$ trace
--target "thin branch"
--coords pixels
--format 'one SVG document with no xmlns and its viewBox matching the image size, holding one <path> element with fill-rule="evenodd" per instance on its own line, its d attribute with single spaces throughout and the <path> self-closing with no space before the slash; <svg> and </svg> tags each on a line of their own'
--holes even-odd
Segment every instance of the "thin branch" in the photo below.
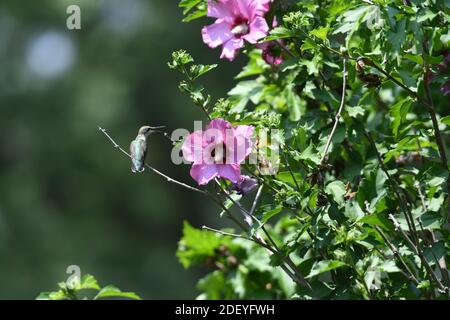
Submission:
<svg viewBox="0 0 450 320">
<path fill-rule="evenodd" d="M 221 190 L 226 196 L 229 200 L 239 208 L 245 219 L 244 219 L 250 228 L 253 228 L 253 221 L 256 221 L 268 238 L 274 249 L 268 244 L 265 241 L 257 231 L 253 237 L 254 240 L 265 245 L 266 248 L 270 250 L 273 254 L 277 254 L 280 259 L 290 267 L 293 272 L 295 276 L 295 281 L 300 284 L 306 287 L 310 290 L 312 290 L 311 286 L 298 269 L 290 258 L 289 256 L 285 256 L 273 240 L 270 235 L 265 228 L 257 218 L 243 207 L 240 203 L 234 200 L 229 194 L 220 184 L 216 179 L 216 182 Z M 279 265 L 282 267 L 284 265 Z"/>
<path fill-rule="evenodd" d="M 442 163 L 446 170 L 450 171 L 448 167 L 448 162 L 444 145 L 439 127 L 432 97 L 431 93 L 429 80 L 430 78 L 430 74 L 429 67 L 424 57 L 423 59 L 424 63 L 424 73 L 423 77 L 424 89 L 428 102 L 426 106 L 431 118 L 433 126 L 435 133 L 435 139 L 437 143 Z M 448 220 L 450 220 L 450 179 L 447 179 L 447 191 L 448 195 L 447 197 L 448 211 L 447 216 L 448 214 Z"/>
<path fill-rule="evenodd" d="M 450 286 L 450 281 L 448 273 L 446 264 L 445 257 L 441 257 L 440 259 L 437 258 L 432 249 L 430 250 L 436 262 L 441 274 L 442 279 L 443 279 L 446 286 Z M 425 198 L 421 190 L 420 185 L 417 181 L 417 183 L 415 183 L 416 190 L 417 189 L 424 213 L 428 210 L 425 200 Z M 431 242 L 433 245 L 436 241 L 436 238 L 434 233 L 433 230 L 430 230 L 431 238 Z M 425 232 L 421 219 L 417 219 L 419 220 L 419 224 L 421 228 L 423 233 L 425 234 Z"/>
<path fill-rule="evenodd" d="M 443 165 L 446 171 L 450 172 L 444 144 L 443 142 L 442 135 L 440 131 L 436 113 L 434 107 L 430 89 L 429 86 L 429 68 L 424 57 L 424 73 L 423 80 L 425 92 L 428 101 L 423 100 L 418 94 L 410 89 L 405 85 L 396 79 L 381 67 L 373 61 L 367 58 L 365 58 L 369 65 L 372 66 L 387 77 L 390 80 L 405 90 L 407 93 L 421 104 L 426 107 L 432 121 L 433 128 L 434 132 L 435 140 L 439 150 L 439 154 Z M 447 179 L 448 199 L 448 218 L 450 221 L 450 179 Z"/>
<path fill-rule="evenodd" d="M 399 230 L 403 237 L 409 244 L 414 251 L 421 259 L 426 269 L 428 274 L 432 277 L 433 281 L 438 285 L 439 289 L 448 294 L 449 290 L 449 288 L 445 287 L 436 276 L 431 268 L 423 256 L 415 245 L 403 229 L 400 224 L 395 218 L 392 214 L 389 214 L 389 218 L 393 221 L 396 230 Z"/>
<path fill-rule="evenodd" d="M 183 65 L 182 67 L 183 73 L 186 77 L 191 87 L 194 87 L 194 82 L 193 80 L 186 69 L 187 68 Z M 206 108 L 203 104 L 198 104 L 196 103 L 202 110 L 210 122 L 212 119 L 209 113 Z"/>
<path fill-rule="evenodd" d="M 204 190 L 199 189 L 184 183 L 176 180 L 170 177 L 146 163 L 145 162 L 145 167 L 149 169 L 158 175 L 162 177 L 167 181 L 171 183 L 175 184 L 192 191 L 203 194 L 208 194 L 208 192 Z M 101 131 L 110 141 L 116 149 L 117 149 L 131 159 L 132 158 L 130 154 L 126 151 L 118 144 L 115 141 L 108 133 L 105 128 L 98 127 L 99 131 Z"/>
<path fill-rule="evenodd" d="M 225 236 L 229 236 L 235 238 L 240 238 L 248 240 L 254 242 L 254 240 L 248 237 L 242 235 L 231 233 L 216 229 L 211 228 L 206 226 L 202 226 L 203 231 L 204 230 L 206 230 Z"/>
<path fill-rule="evenodd" d="M 262 184 L 258 189 L 255 197 L 250 211 L 250 215 L 254 215 L 256 208 L 258 202 L 262 194 L 262 190 L 264 186 Z"/>
<path fill-rule="evenodd" d="M 437 278 L 429 264 L 425 258 L 418 239 L 417 232 L 412 214 L 411 213 L 408 206 L 405 202 L 403 198 L 397 189 L 396 182 L 392 178 L 389 173 L 387 169 L 372 137 L 370 133 L 364 130 L 364 133 L 370 144 L 371 144 L 375 151 L 381 168 L 386 175 L 388 180 L 390 183 L 393 192 L 394 192 L 398 199 L 408 225 L 409 230 L 415 241 L 415 244 L 411 240 L 406 234 L 392 215 L 391 214 L 393 220 L 396 225 L 396 229 L 400 230 L 401 234 L 405 239 L 412 247 L 415 252 L 419 257 L 429 276 L 431 280 L 435 281 L 438 285 L 440 289 L 447 293 L 448 293 L 448 288 L 443 286 L 441 282 Z"/>
<path fill-rule="evenodd" d="M 384 234 L 379 226 L 375 226 L 375 228 L 380 235 L 383 239 L 386 244 L 392 252 L 395 258 L 399 259 L 398 260 L 401 264 L 406 270 L 409 274 L 403 273 L 409 280 L 413 281 L 416 285 L 420 283 L 419 282 L 414 274 L 410 268 L 404 261 L 402 257 L 399 253 L 397 249 L 395 247 Z"/>
<path fill-rule="evenodd" d="M 283 153 L 285 160 L 286 165 L 291 176 L 293 180 L 298 192 L 300 192 L 300 187 L 294 174 L 288 159 L 285 153 Z"/>
<path fill-rule="evenodd" d="M 337 113 L 335 117 L 335 121 L 331 132 L 328 138 L 320 164 L 323 165 L 327 156 L 329 147 L 330 147 L 332 139 L 336 131 L 340 118 L 342 112 L 344 108 L 345 104 L 346 83 L 347 79 L 347 60 L 345 57 L 343 60 L 343 79 L 342 92 L 340 106 Z"/>
</svg>

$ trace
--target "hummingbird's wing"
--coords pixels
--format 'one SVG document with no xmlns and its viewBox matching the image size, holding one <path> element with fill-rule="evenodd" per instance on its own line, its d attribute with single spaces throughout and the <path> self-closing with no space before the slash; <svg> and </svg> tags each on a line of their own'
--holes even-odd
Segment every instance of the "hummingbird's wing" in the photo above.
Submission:
<svg viewBox="0 0 450 320">
<path fill-rule="evenodd" d="M 145 167 L 145 159 L 147 152 L 147 145 L 145 139 L 140 139 L 136 138 L 138 139 L 133 140 L 130 145 L 131 165 L 131 169 L 133 173 L 137 172 L 141 172 L 144 171 Z"/>
</svg>

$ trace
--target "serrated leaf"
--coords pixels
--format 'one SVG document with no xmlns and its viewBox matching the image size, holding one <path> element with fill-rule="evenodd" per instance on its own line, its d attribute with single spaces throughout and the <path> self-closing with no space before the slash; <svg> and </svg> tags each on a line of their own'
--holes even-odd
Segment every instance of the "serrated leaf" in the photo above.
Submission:
<svg viewBox="0 0 450 320">
<path fill-rule="evenodd" d="M 328 194 L 332 196 L 335 201 L 339 204 L 343 203 L 344 201 L 344 196 L 346 192 L 345 185 L 342 181 L 333 181 L 326 186 L 325 191 Z"/>
<path fill-rule="evenodd" d="M 394 229 L 392 224 L 383 214 L 375 213 L 370 215 L 365 216 L 359 220 L 360 222 L 365 223 L 369 225 L 375 225 L 380 227 L 386 230 L 392 230 Z"/>
<path fill-rule="evenodd" d="M 96 300 L 104 298 L 115 298 L 113 297 L 127 298 L 135 300 L 142 300 L 139 296 L 132 292 L 123 292 L 119 289 L 116 287 L 112 285 L 108 285 L 100 290 L 98 294 L 94 297 L 94 300 Z"/>
<path fill-rule="evenodd" d="M 323 27 L 316 29 L 314 29 L 310 31 L 310 35 L 314 36 L 324 41 L 327 40 L 327 35 L 330 29 L 330 27 L 326 26 L 327 27 Z"/>
<path fill-rule="evenodd" d="M 402 123 L 406 118 L 406 116 L 410 109 L 412 103 L 412 99 L 409 97 L 404 99 L 403 99 L 398 102 L 392 106 L 390 110 L 390 114 L 393 118 L 391 126 L 394 135 L 397 139 L 399 129 Z"/>
<path fill-rule="evenodd" d="M 336 260 L 323 260 L 325 261 L 320 261 L 315 263 L 312 268 L 310 273 L 309 274 L 306 278 L 310 278 L 318 275 L 322 273 L 342 267 L 347 265 L 344 262 Z"/>
<path fill-rule="evenodd" d="M 183 236 L 179 243 L 178 249 L 176 254 L 183 266 L 187 268 L 192 265 L 203 262 L 208 256 L 214 256 L 214 251 L 221 243 L 221 239 L 214 233 L 193 228 L 186 220 L 183 225 Z"/>
</svg>

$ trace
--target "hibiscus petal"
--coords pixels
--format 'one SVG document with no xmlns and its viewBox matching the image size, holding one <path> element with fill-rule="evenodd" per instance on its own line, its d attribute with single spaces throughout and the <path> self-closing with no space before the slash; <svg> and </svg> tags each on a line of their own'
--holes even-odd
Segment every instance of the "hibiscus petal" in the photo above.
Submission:
<svg viewBox="0 0 450 320">
<path fill-rule="evenodd" d="M 215 166 L 218 168 L 218 173 L 219 177 L 227 179 L 234 183 L 238 183 L 240 176 L 240 165 L 220 164 Z"/>
<path fill-rule="evenodd" d="M 257 17 L 252 20 L 252 21 L 250 25 L 250 30 L 248 34 L 244 36 L 244 39 L 250 43 L 254 44 L 255 43 L 260 39 L 264 38 L 268 33 L 269 29 L 269 28 L 266 21 L 263 17 Z"/>
<path fill-rule="evenodd" d="M 237 51 L 244 46 L 244 42 L 243 39 L 232 38 L 223 45 L 223 49 L 220 58 L 225 58 L 231 61 L 234 60 L 235 56 L 237 55 Z"/>
<path fill-rule="evenodd" d="M 202 161 L 203 145 L 203 132 L 200 130 L 194 132 L 187 136 L 182 145 L 182 150 L 183 156 L 185 160 L 190 162 L 199 163 Z"/>
<path fill-rule="evenodd" d="M 243 162 L 247 156 L 251 153 L 253 145 L 251 139 L 254 131 L 254 127 L 250 126 L 241 125 L 233 128 L 233 139 L 227 142 L 227 148 L 231 154 L 229 159 L 227 156 L 227 163 L 239 164 Z"/>
<path fill-rule="evenodd" d="M 234 10 L 233 12 L 236 17 L 245 18 L 249 20 L 250 20 L 253 13 L 252 11 L 253 9 L 250 5 L 253 0 L 233 0 L 234 4 L 233 3 Z"/>
<path fill-rule="evenodd" d="M 233 0 L 208 0 L 208 8 L 207 15 L 208 17 L 212 17 L 220 19 L 224 19 L 228 21 L 232 21 L 234 14 L 234 4 Z"/>
<path fill-rule="evenodd" d="M 219 131 L 221 135 L 221 141 L 224 141 L 226 138 L 227 130 L 232 130 L 232 124 L 227 121 L 221 118 L 215 118 L 217 119 L 213 119 L 206 128 L 207 130 L 211 129 L 215 129 Z"/>
<path fill-rule="evenodd" d="M 251 20 L 257 16 L 262 16 L 267 12 L 270 10 L 269 5 L 272 0 L 247 0 L 250 14 L 250 18 Z"/>
<path fill-rule="evenodd" d="M 191 177 L 195 180 L 196 180 L 199 185 L 204 185 L 219 175 L 218 168 L 218 166 L 213 164 L 212 165 L 204 164 L 194 164 L 191 168 L 190 173 Z"/>
<path fill-rule="evenodd" d="M 225 22 L 216 22 L 216 23 L 206 26 L 202 28 L 202 36 L 203 40 L 209 47 L 214 48 L 227 42 L 234 37 L 230 30 L 230 25 Z"/>
</svg>

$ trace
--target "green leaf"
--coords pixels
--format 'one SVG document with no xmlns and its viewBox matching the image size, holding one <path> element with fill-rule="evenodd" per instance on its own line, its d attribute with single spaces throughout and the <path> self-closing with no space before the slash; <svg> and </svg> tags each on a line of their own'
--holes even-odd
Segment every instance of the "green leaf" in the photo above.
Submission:
<svg viewBox="0 0 450 320">
<path fill-rule="evenodd" d="M 419 55 L 408 54 L 410 53 L 406 54 L 405 53 L 404 58 L 405 58 L 414 62 L 418 65 L 422 65 L 423 63 L 423 58 Z"/>
<path fill-rule="evenodd" d="M 338 204 L 342 204 L 344 201 L 344 196 L 346 192 L 345 185 L 342 181 L 333 181 L 326 186 L 325 191 L 325 192 L 333 197 L 333 198 Z"/>
<path fill-rule="evenodd" d="M 364 115 L 365 111 L 361 106 L 356 106 L 354 107 L 350 107 L 346 108 L 347 113 L 348 111 L 349 116 L 353 118 L 357 118 L 360 115 Z"/>
<path fill-rule="evenodd" d="M 216 234 L 205 230 L 194 229 L 186 220 L 183 225 L 183 236 L 179 243 L 177 252 L 176 254 L 183 266 L 187 268 L 194 264 L 202 263 L 208 256 L 213 256 L 216 248 L 220 246 L 221 240 Z"/>
<path fill-rule="evenodd" d="M 312 50 L 318 47 L 318 45 L 313 41 L 308 38 L 306 38 L 303 42 L 300 48 L 303 51 L 307 51 Z"/>
<path fill-rule="evenodd" d="M 383 214 L 375 213 L 374 214 L 368 215 L 359 220 L 360 222 L 365 223 L 369 225 L 375 225 L 389 231 L 393 230 L 394 228 L 392 224 Z"/>
<path fill-rule="evenodd" d="M 310 35 L 314 36 L 324 41 L 327 40 L 327 35 L 330 29 L 330 27 L 326 26 L 327 27 L 323 27 L 316 29 L 314 29 L 310 31 Z"/>
<path fill-rule="evenodd" d="M 80 285 L 75 288 L 77 290 L 87 289 L 91 289 L 100 290 L 99 284 L 98 283 L 94 276 L 90 275 L 91 274 L 87 274 L 83 276 L 82 277 L 79 284 Z"/>
<path fill-rule="evenodd" d="M 208 65 L 204 65 L 200 64 L 201 65 L 192 65 L 190 69 L 190 73 L 192 78 L 192 80 L 194 80 L 217 67 L 217 64 Z"/>
<path fill-rule="evenodd" d="M 397 138 L 399 130 L 400 127 L 402 123 L 406 118 L 406 116 L 410 109 L 411 105 L 413 101 L 412 98 L 408 97 L 408 98 L 403 99 L 398 102 L 391 107 L 390 112 L 391 117 L 392 115 L 393 120 L 391 124 L 392 130 L 395 138 Z"/>
<path fill-rule="evenodd" d="M 318 275 L 325 272 L 342 267 L 347 265 L 344 262 L 336 260 L 325 260 L 323 261 L 315 262 L 309 274 L 306 278 L 310 278 Z"/>
<path fill-rule="evenodd" d="M 142 300 L 139 296 L 132 292 L 123 292 L 119 289 L 116 287 L 112 285 L 108 285 L 100 290 L 98 294 L 94 297 L 94 301 L 95 300 L 103 298 L 111 298 L 116 297 L 127 298 L 137 300 Z"/>
<path fill-rule="evenodd" d="M 440 121 L 441 123 L 446 125 L 449 126 L 450 126 L 450 116 L 447 116 L 440 119 Z"/>
<path fill-rule="evenodd" d="M 289 84 L 286 88 L 284 92 L 285 93 L 286 101 L 289 111 L 289 117 L 291 121 L 296 121 L 300 120 L 302 113 L 302 102 L 299 96 L 295 91 L 295 87 L 294 84 Z"/>
<path fill-rule="evenodd" d="M 282 206 L 278 206 L 278 207 L 272 209 L 264 212 L 262 214 L 261 223 L 264 224 L 271 218 L 278 214 L 279 213 L 283 210 L 283 208 Z"/>
<path fill-rule="evenodd" d="M 311 143 L 306 149 L 302 151 L 300 155 L 297 158 L 300 160 L 304 160 L 313 164 L 317 165 L 320 163 L 320 159 L 319 154 L 313 144 Z"/>
<path fill-rule="evenodd" d="M 422 223 L 422 225 L 424 229 L 429 230 L 440 229 L 442 225 L 442 219 L 441 215 L 435 212 L 427 212 L 420 216 L 420 219 Z"/>
<path fill-rule="evenodd" d="M 268 36 L 261 41 L 259 42 L 261 43 L 275 40 L 280 39 L 286 38 L 295 37 L 297 34 L 291 30 L 284 27 L 279 26 L 271 30 L 269 36 Z"/>
</svg>

